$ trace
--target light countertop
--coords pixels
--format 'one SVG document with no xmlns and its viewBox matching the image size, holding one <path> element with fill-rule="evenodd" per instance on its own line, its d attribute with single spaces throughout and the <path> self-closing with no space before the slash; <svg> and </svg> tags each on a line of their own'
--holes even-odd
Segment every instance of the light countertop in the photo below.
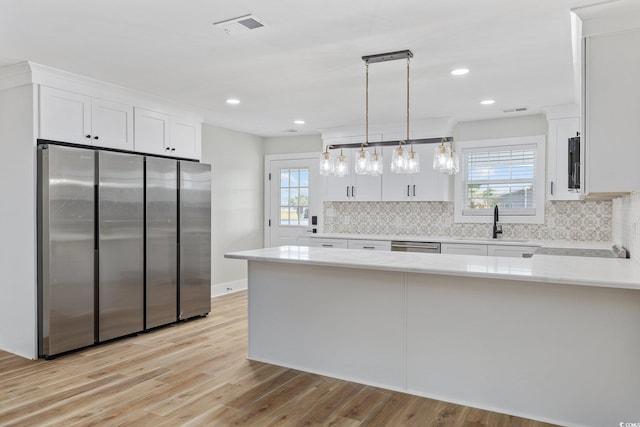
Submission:
<svg viewBox="0 0 640 427">
<path fill-rule="evenodd" d="M 518 258 L 487 256 L 438 254 L 327 248 L 299 246 L 284 246 L 280 247 L 259 249 L 224 254 L 225 258 L 349 268 L 381 270 L 431 274 L 551 283 L 640 290 L 640 266 L 629 259 L 597 258 L 566 256 L 537 255 L 532 258 Z"/>
<path fill-rule="evenodd" d="M 611 249 L 613 242 L 593 242 L 577 241 L 555 240 L 542 240 L 510 239 L 507 237 L 499 237 L 498 239 L 486 238 L 474 238 L 442 236 L 390 235 L 347 234 L 339 233 L 319 233 L 309 235 L 310 238 L 340 239 L 389 241 L 396 240 L 400 241 L 423 242 L 457 243 L 464 244 L 488 244 L 518 246 L 549 247 L 558 248 L 593 249 Z"/>
</svg>

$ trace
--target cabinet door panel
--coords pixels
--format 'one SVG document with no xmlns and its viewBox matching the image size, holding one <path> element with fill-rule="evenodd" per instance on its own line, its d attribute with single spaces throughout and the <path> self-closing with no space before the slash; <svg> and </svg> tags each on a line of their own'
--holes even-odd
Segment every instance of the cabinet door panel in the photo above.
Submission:
<svg viewBox="0 0 640 427">
<path fill-rule="evenodd" d="M 98 146 L 132 151 L 134 149 L 133 138 L 133 107 L 128 105 L 113 102 L 95 98 L 92 98 L 92 113 L 91 117 L 92 131 L 92 137 L 94 145 Z"/>
<path fill-rule="evenodd" d="M 87 96 L 78 94 L 71 92 L 40 86 L 40 138 L 64 142 L 80 144 L 92 144 L 93 138 L 87 137 L 90 133 L 91 98 Z"/>
<path fill-rule="evenodd" d="M 134 113 L 135 124 L 134 137 L 134 143 L 135 151 L 153 154 L 166 155 L 170 155 L 169 136 L 170 115 L 166 114 L 139 108 L 135 108 Z"/>
<path fill-rule="evenodd" d="M 547 196 L 549 200 L 576 200 L 580 198 L 580 193 L 573 190 L 568 190 L 568 139 L 575 136 L 579 128 L 579 117 L 549 120 L 549 140 L 548 161 L 547 168 L 548 172 L 547 183 Z"/>
<path fill-rule="evenodd" d="M 399 174 L 391 172 L 391 163 L 393 150 L 396 146 L 385 146 L 383 149 L 384 174 L 382 180 L 382 201 L 402 201 L 411 200 L 412 188 L 412 179 L 410 175 L 404 174 Z"/>
<path fill-rule="evenodd" d="M 201 124 L 199 123 L 177 118 L 172 118 L 171 127 L 171 133 L 170 144 L 172 153 L 170 155 L 183 158 L 191 158 L 200 159 Z"/>
</svg>

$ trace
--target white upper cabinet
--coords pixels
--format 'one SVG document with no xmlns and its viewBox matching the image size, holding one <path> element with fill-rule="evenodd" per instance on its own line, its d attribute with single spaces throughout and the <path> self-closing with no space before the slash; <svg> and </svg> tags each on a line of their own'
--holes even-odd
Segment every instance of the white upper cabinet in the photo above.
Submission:
<svg viewBox="0 0 640 427">
<path fill-rule="evenodd" d="M 43 86 L 40 86 L 40 130 L 39 135 L 41 139 L 45 139 L 80 144 L 92 144 L 91 131 L 91 98 L 87 96 Z"/>
<path fill-rule="evenodd" d="M 200 159 L 201 155 L 201 123 L 196 121 L 192 121 L 185 119 L 171 116 L 170 125 L 170 143 L 172 152 L 176 157 Z"/>
<path fill-rule="evenodd" d="M 171 155 L 170 136 L 169 130 L 170 124 L 170 115 L 136 107 L 134 111 L 135 125 L 135 145 L 134 143 L 135 151 L 144 153 L 162 155 Z"/>
<path fill-rule="evenodd" d="M 112 148 L 132 151 L 134 149 L 133 140 L 133 106 L 123 104 L 96 98 L 92 98 L 91 105 L 91 135 L 95 146 Z"/>
<path fill-rule="evenodd" d="M 341 150 L 344 155 L 349 166 L 349 175 L 344 177 L 330 176 L 322 177 L 325 201 L 381 201 L 381 176 L 361 175 L 357 175 L 354 170 L 354 157 L 360 148 L 349 148 Z M 340 153 L 340 149 L 333 149 L 332 156 L 337 158 Z M 373 149 L 368 148 L 369 152 Z"/>
<path fill-rule="evenodd" d="M 418 153 L 420 164 L 420 172 L 413 174 L 398 174 L 391 172 L 392 151 L 396 146 L 385 146 L 383 151 L 384 155 L 384 175 L 382 181 L 382 201 L 453 201 L 453 176 L 434 171 L 432 166 L 435 146 L 434 144 L 418 144 L 413 146 L 414 152 Z M 410 149 L 409 145 L 404 148 Z"/>
<path fill-rule="evenodd" d="M 583 115 L 585 129 L 584 133 L 586 158 L 585 174 L 586 194 L 591 195 L 637 191 L 640 190 L 640 169 L 637 164 L 640 157 L 640 48 L 640 29 L 626 31 L 586 37 L 584 55 L 584 92 Z"/>
<path fill-rule="evenodd" d="M 64 142 L 90 145 L 127 150 L 133 150 L 133 107 L 129 105 L 118 103 L 58 89 L 40 86 L 40 138 Z"/>
<path fill-rule="evenodd" d="M 568 142 L 569 138 L 575 137 L 580 128 L 579 117 L 568 118 L 552 119 L 548 120 L 548 149 L 547 172 L 547 185 L 546 192 L 548 200 L 577 200 L 581 198 L 581 192 L 568 188 L 569 165 L 568 160 Z"/>
<path fill-rule="evenodd" d="M 201 127 L 200 123 L 179 118 L 163 113 L 135 107 L 135 151 L 144 153 L 196 159 L 200 159 L 201 141 Z"/>
</svg>

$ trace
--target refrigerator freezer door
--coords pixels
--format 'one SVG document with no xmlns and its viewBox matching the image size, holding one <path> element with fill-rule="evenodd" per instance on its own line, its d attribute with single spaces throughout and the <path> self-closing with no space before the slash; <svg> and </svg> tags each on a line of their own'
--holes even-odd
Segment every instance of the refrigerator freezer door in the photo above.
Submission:
<svg viewBox="0 0 640 427">
<path fill-rule="evenodd" d="M 179 318 L 184 319 L 209 313 L 211 309 L 211 167 L 206 164 L 180 161 L 180 254 L 179 297 L 180 301 Z"/>
<path fill-rule="evenodd" d="M 94 344 L 94 201 L 95 153 L 90 150 L 49 145 L 38 147 L 38 301 L 39 311 L 39 356 L 49 356 Z"/>
<path fill-rule="evenodd" d="M 108 152 L 100 152 L 98 166 L 98 224 L 99 248 L 98 314 L 98 340 L 103 341 L 141 331 L 144 326 L 144 199 L 144 160 L 143 156 Z"/>
<path fill-rule="evenodd" d="M 177 193 L 178 179 L 178 164 L 176 160 L 147 157 L 146 163 L 146 321 L 145 328 L 151 328 L 177 321 L 177 309 L 178 251 L 177 246 L 178 216 Z"/>
</svg>

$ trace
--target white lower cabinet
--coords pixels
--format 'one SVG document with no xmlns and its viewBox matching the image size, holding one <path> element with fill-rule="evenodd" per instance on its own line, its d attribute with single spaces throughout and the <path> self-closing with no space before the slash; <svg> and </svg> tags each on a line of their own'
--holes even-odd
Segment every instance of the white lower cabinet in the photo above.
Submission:
<svg viewBox="0 0 640 427">
<path fill-rule="evenodd" d="M 525 254 L 532 254 L 538 247 L 524 246 L 502 245 L 488 245 L 487 250 L 487 255 L 491 256 L 512 257 L 516 257 L 521 258 Z"/>
<path fill-rule="evenodd" d="M 362 240 L 358 239 L 356 240 L 348 240 L 348 249 L 378 250 L 391 251 L 391 241 L 367 240 Z"/>
<path fill-rule="evenodd" d="M 444 254 L 475 255 L 486 256 L 488 253 L 487 244 L 474 244 L 452 243 L 441 243 L 441 253 Z"/>
<path fill-rule="evenodd" d="M 315 238 L 311 238 L 310 241 L 310 246 L 314 247 L 335 248 L 339 248 L 348 249 L 348 240 L 344 239 L 331 239 Z"/>
</svg>

